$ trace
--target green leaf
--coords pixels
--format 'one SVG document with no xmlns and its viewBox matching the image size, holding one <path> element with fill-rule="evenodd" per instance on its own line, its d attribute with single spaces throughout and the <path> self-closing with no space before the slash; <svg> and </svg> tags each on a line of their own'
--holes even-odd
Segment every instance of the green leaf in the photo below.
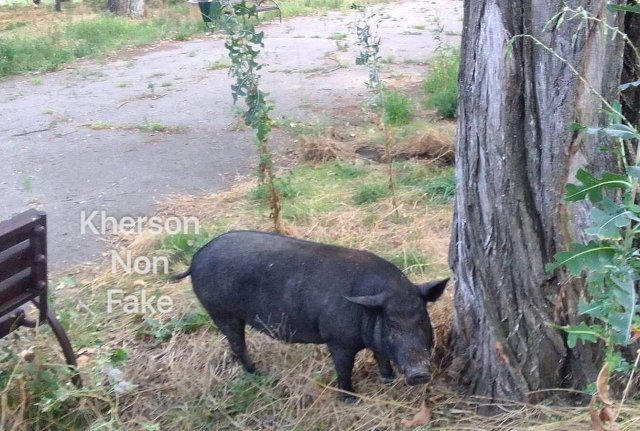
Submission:
<svg viewBox="0 0 640 431">
<path fill-rule="evenodd" d="M 599 203 L 599 207 L 594 207 L 591 211 L 591 215 L 592 227 L 585 229 L 586 233 L 597 237 L 603 239 L 619 240 L 622 238 L 623 230 L 630 226 L 632 220 L 636 221 L 640 220 L 632 211 L 627 210 L 624 205 L 618 204 L 603 196 L 603 200 Z"/>
<path fill-rule="evenodd" d="M 583 322 L 576 326 L 567 326 L 562 328 L 567 334 L 567 346 L 570 348 L 574 348 L 579 340 L 591 342 L 597 342 L 602 331 L 602 327 L 599 325 L 593 325 L 589 326 Z"/>
<path fill-rule="evenodd" d="M 612 264 L 612 260 L 615 254 L 615 250 L 612 246 L 595 242 L 591 242 L 588 244 L 572 244 L 569 251 L 559 252 L 554 257 L 555 261 L 546 265 L 545 269 L 549 272 L 553 271 L 560 267 L 566 267 L 567 271 L 572 274 L 577 276 L 581 275 L 583 269 L 587 268 L 591 271 L 599 271 L 604 267 Z"/>
<path fill-rule="evenodd" d="M 570 130 L 573 132 L 578 132 L 583 131 L 588 129 L 588 127 L 580 123 L 574 122 L 573 121 L 570 125 Z"/>
<path fill-rule="evenodd" d="M 594 318 L 601 320 L 606 319 L 607 312 L 605 304 L 603 301 L 595 301 L 587 302 L 581 297 L 578 302 L 578 315 L 588 315 Z"/>
<path fill-rule="evenodd" d="M 608 112 L 608 114 L 610 118 L 610 123 L 613 124 L 620 124 L 622 121 L 622 105 L 619 101 L 615 100 L 616 101 L 612 101 L 611 105 L 613 109 L 613 112 Z"/>
<path fill-rule="evenodd" d="M 613 4 L 609 4 L 608 9 L 612 12 L 623 12 L 636 13 L 640 13 L 640 5 L 638 4 L 630 5 L 626 4 L 620 5 Z"/>
<path fill-rule="evenodd" d="M 587 197 L 593 202 L 600 202 L 603 197 L 603 189 L 613 189 L 618 188 L 631 189 L 632 185 L 627 176 L 605 172 L 601 179 L 592 175 L 584 169 L 579 169 L 576 175 L 576 179 L 583 183 L 578 185 L 569 183 L 565 187 L 565 191 L 564 200 L 569 201 L 578 201 L 583 200 Z"/>
<path fill-rule="evenodd" d="M 623 268 L 618 268 L 617 274 L 611 274 L 610 279 L 614 285 L 613 293 L 619 304 L 626 310 L 631 310 L 632 312 L 629 318 L 629 326 L 634 315 L 637 301 L 635 282 L 637 278 L 633 269 L 625 265 Z"/>
<path fill-rule="evenodd" d="M 610 137 L 623 139 L 627 140 L 630 139 L 634 139 L 640 137 L 640 135 L 636 129 L 626 125 L 622 124 L 614 124 L 607 127 L 601 128 L 587 128 L 586 131 L 589 134 L 596 134 L 601 132 L 605 134 Z"/>
</svg>

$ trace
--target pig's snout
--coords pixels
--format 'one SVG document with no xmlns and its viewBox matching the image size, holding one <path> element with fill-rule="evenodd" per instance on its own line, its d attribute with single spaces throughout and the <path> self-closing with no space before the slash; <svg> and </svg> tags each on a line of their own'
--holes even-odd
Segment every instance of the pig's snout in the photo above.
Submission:
<svg viewBox="0 0 640 431">
<path fill-rule="evenodd" d="M 412 386 L 423 384 L 426 384 L 429 380 L 430 376 L 428 372 L 425 368 L 409 368 L 405 373 L 405 380 L 407 385 Z"/>
</svg>

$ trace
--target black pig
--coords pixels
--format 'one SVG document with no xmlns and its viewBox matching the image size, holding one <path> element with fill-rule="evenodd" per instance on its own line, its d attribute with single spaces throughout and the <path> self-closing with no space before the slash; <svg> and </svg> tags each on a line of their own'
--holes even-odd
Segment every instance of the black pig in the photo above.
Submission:
<svg viewBox="0 0 640 431">
<path fill-rule="evenodd" d="M 191 275 L 194 292 L 219 329 L 226 337 L 234 354 L 248 372 L 255 372 L 255 367 L 247 352 L 244 327 L 248 324 L 274 338 L 293 343 L 327 344 L 337 372 L 339 389 L 353 393 L 352 370 L 356 354 L 367 347 L 373 351 L 382 379 L 388 381 L 394 377 L 391 360 L 404 374 L 407 385 L 425 384 L 429 377 L 429 358 L 433 343 L 432 328 L 425 304 L 439 299 L 449 279 L 414 286 L 394 264 L 368 252 L 305 241 L 268 233 L 249 231 L 233 231 L 215 238 L 195 254 L 189 270 L 173 278 L 178 279 Z"/>
</svg>

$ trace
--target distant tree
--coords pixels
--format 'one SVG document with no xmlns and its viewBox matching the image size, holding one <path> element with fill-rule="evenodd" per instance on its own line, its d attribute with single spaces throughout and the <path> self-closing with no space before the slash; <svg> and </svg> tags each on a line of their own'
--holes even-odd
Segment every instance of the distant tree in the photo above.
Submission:
<svg viewBox="0 0 640 431">
<path fill-rule="evenodd" d="M 572 130 L 572 123 L 598 125 L 604 122 L 603 106 L 595 91 L 611 102 L 617 99 L 624 53 L 622 40 L 604 36 L 600 21 L 577 18 L 559 25 L 546 25 L 566 4 L 561 0 L 522 1 L 502 0 L 465 0 L 464 25 L 461 59 L 458 135 L 456 154 L 457 193 L 451 246 L 450 263 L 457 278 L 452 352 L 453 368 L 471 394 L 484 396 L 494 400 L 505 399 L 535 401 L 549 393 L 547 389 L 561 387 L 583 388 L 595 379 L 601 360 L 601 349 L 592 344 L 569 347 L 566 335 L 558 326 L 578 324 L 577 302 L 583 287 L 581 280 L 569 277 L 561 271 L 549 274 L 544 265 L 572 242 L 585 242 L 584 228 L 589 222 L 589 212 L 585 206 L 565 204 L 562 199 L 564 187 L 581 167 L 595 173 L 618 170 L 618 161 L 612 152 L 601 151 L 606 142 L 599 138 Z M 606 4 L 627 1 L 581 0 L 568 3 L 584 7 L 590 15 L 608 20 L 614 26 L 624 28 L 623 14 L 610 14 Z M 521 34 L 530 34 L 552 49 L 553 54 L 529 38 L 516 39 L 509 53 L 510 38 Z"/>
<path fill-rule="evenodd" d="M 146 14 L 145 0 L 107 0 L 107 9 L 111 12 L 117 15 L 124 16 L 129 16 L 135 18 L 143 18 Z"/>
<path fill-rule="evenodd" d="M 68 1 L 66 0 L 55 0 L 54 7 L 56 12 L 60 12 L 62 11 L 61 7 L 61 3 L 64 1 Z M 32 0 L 35 5 L 39 5 L 41 4 L 41 0 Z"/>
</svg>

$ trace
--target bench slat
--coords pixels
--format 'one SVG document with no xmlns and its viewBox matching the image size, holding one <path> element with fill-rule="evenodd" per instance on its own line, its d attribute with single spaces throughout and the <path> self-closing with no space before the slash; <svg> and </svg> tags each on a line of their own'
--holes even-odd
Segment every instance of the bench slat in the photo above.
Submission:
<svg viewBox="0 0 640 431">
<path fill-rule="evenodd" d="M 0 250 L 0 280 L 5 280 L 20 271 L 31 266 L 33 263 L 33 251 L 31 248 L 31 241 L 28 239 L 4 250 Z"/>
<path fill-rule="evenodd" d="M 41 224 L 44 217 L 44 213 L 33 209 L 31 209 L 6 221 L 0 222 L 0 250 L 3 250 L 27 239 L 31 237 L 33 233 L 33 229 Z"/>
<path fill-rule="evenodd" d="M 37 293 L 33 281 L 33 272 L 31 268 L 27 268 L 4 280 L 0 281 L 0 317 L 11 312 L 34 297 Z"/>
</svg>

